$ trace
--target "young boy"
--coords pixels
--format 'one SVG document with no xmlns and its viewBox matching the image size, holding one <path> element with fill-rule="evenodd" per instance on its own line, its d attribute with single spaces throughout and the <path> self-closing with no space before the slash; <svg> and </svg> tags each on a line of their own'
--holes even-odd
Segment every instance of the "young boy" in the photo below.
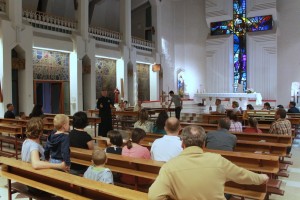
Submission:
<svg viewBox="0 0 300 200">
<path fill-rule="evenodd" d="M 44 154 L 46 159 L 50 161 L 50 163 L 58 163 L 65 162 L 65 163 L 69 168 L 71 164 L 70 159 L 69 138 L 68 132 L 69 130 L 69 117 L 63 114 L 59 114 L 54 117 L 54 127 L 56 131 L 51 133 L 48 137 L 46 145 Z"/>
<path fill-rule="evenodd" d="M 114 184 L 113 180 L 113 176 L 111 171 L 110 170 L 110 169 L 104 167 L 104 163 L 105 164 L 107 160 L 106 153 L 102 150 L 94 150 L 92 156 L 92 164 L 87 170 L 84 174 L 85 179 L 86 178 L 100 182 L 111 184 Z"/>
</svg>

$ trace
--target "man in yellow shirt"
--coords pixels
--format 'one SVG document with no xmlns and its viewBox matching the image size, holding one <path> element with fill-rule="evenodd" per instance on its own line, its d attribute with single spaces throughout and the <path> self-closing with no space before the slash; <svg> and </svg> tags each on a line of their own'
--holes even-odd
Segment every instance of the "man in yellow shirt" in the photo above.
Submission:
<svg viewBox="0 0 300 200">
<path fill-rule="evenodd" d="M 222 155 L 211 153 L 203 153 L 202 146 L 206 136 L 204 129 L 202 127 L 192 126 L 188 126 L 183 129 L 182 134 L 182 146 L 184 150 L 176 157 L 172 159 L 162 166 L 158 176 L 150 188 L 148 195 L 148 199 L 165 199 L 169 198 L 174 199 L 191 199 L 208 200 L 212 199 L 217 200 L 224 200 L 224 185 L 226 181 L 233 181 L 242 184 L 249 184 L 260 185 L 268 180 L 268 176 L 264 174 L 257 174 L 237 166 L 221 156 Z"/>
</svg>

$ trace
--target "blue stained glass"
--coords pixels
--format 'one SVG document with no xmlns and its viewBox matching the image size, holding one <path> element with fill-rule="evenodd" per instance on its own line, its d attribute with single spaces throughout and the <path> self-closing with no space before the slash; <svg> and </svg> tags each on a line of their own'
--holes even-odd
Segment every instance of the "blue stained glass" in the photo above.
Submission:
<svg viewBox="0 0 300 200">
<path fill-rule="evenodd" d="M 273 26 L 273 23 L 272 16 L 270 15 L 266 16 L 263 16 L 248 18 L 246 22 L 247 26 L 247 32 L 251 32 L 262 31 L 271 30 Z"/>
<path fill-rule="evenodd" d="M 233 20 L 228 21 L 214 22 L 211 23 L 211 35 L 216 35 L 233 34 L 234 45 L 233 47 L 234 53 L 233 57 L 234 65 L 233 69 L 234 77 L 234 92 L 237 92 L 237 84 L 242 84 L 245 93 L 247 86 L 247 65 L 246 42 L 246 32 L 251 32 L 271 30 L 273 26 L 273 20 L 271 15 L 265 16 L 261 16 L 246 18 L 246 0 L 233 0 Z"/>
<path fill-rule="evenodd" d="M 233 32 L 232 21 L 223 21 L 219 22 L 215 22 L 211 23 L 211 35 L 217 35 L 232 34 Z"/>
</svg>

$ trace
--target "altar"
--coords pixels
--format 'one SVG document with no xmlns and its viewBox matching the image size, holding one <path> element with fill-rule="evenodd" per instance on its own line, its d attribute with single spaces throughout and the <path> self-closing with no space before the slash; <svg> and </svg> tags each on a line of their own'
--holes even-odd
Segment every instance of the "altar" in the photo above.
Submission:
<svg viewBox="0 0 300 200">
<path fill-rule="evenodd" d="M 256 101 L 256 105 L 262 105 L 262 97 L 260 93 L 198 93 L 194 95 L 194 101 L 197 103 L 203 103 L 203 102 L 207 105 L 212 106 L 215 104 L 215 100 L 219 98 L 222 99 L 227 99 L 228 97 L 229 101 L 227 107 L 230 107 L 232 102 L 233 101 L 237 101 L 243 109 L 245 109 L 247 104 L 248 104 L 248 99 L 255 99 Z"/>
</svg>

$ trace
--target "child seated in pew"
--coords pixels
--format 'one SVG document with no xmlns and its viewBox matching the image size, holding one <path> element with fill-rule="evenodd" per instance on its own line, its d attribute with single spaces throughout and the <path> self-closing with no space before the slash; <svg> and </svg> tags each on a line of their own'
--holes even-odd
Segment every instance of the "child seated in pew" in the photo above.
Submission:
<svg viewBox="0 0 300 200">
<path fill-rule="evenodd" d="M 109 139 L 109 144 L 110 146 L 105 149 L 105 152 L 108 153 L 118 154 L 120 155 L 122 154 L 123 138 L 120 132 L 118 131 L 112 130 L 110 131 L 109 131 L 107 135 Z"/>
<path fill-rule="evenodd" d="M 104 167 L 105 163 L 107 162 L 107 158 L 106 154 L 103 150 L 97 149 L 98 150 L 94 150 L 92 156 L 92 164 L 87 170 L 84 174 L 84 176 L 85 178 L 109 184 L 114 184 L 113 180 L 113 176 L 111 170 L 107 168 Z"/>
<path fill-rule="evenodd" d="M 41 118 L 35 117 L 33 118 L 32 118 L 28 121 L 26 129 L 26 133 L 27 139 L 23 142 L 22 146 L 21 157 L 22 161 L 31 163 L 33 168 L 36 169 L 42 169 L 47 168 L 60 169 L 66 171 L 68 170 L 68 168 L 65 163 L 66 162 L 57 163 L 53 163 L 45 162 L 44 151 L 43 147 L 40 144 L 40 137 L 42 136 L 43 132 L 43 121 Z"/>
<path fill-rule="evenodd" d="M 57 163 L 50 163 L 43 160 L 45 160 L 44 155 L 44 150 L 42 146 L 40 144 L 40 137 L 42 136 L 43 132 L 43 121 L 41 118 L 35 117 L 33 118 L 32 118 L 28 121 L 26 129 L 26 133 L 27 139 L 23 142 L 22 146 L 21 157 L 22 161 L 30 163 L 34 169 L 48 169 L 46 168 L 59 169 L 65 171 L 69 170 L 68 166 L 66 166 L 65 162 Z M 33 194 L 39 194 L 44 193 L 44 192 L 38 189 L 28 186 L 28 191 Z"/>
<path fill-rule="evenodd" d="M 70 147 L 69 143 L 70 143 L 69 135 L 68 130 L 69 132 L 69 117 L 63 114 L 58 114 L 54 117 L 53 124 L 54 122 L 54 127 L 56 131 L 53 131 L 48 137 L 46 145 L 44 154 L 46 159 L 50 161 L 52 163 L 60 163 L 65 162 L 68 167 L 70 167 L 71 163 L 70 158 Z"/>
<path fill-rule="evenodd" d="M 256 119 L 251 117 L 248 119 L 248 120 L 250 127 L 245 128 L 244 132 L 247 133 L 262 133 L 262 131 L 257 127 L 258 123 Z"/>
<path fill-rule="evenodd" d="M 132 132 L 131 137 L 127 142 L 127 144 L 123 147 L 122 151 L 122 155 L 134 158 L 136 158 L 151 159 L 151 155 L 149 150 L 145 147 L 141 146 L 141 144 L 140 144 L 146 135 L 146 133 L 143 129 L 139 128 L 134 128 Z M 130 185 L 134 185 L 135 183 L 135 179 L 133 176 L 129 175 L 123 174 L 121 178 L 121 180 L 122 182 Z M 138 178 L 138 184 L 141 185 L 146 185 L 152 182 L 150 181 L 142 178 Z"/>
</svg>

